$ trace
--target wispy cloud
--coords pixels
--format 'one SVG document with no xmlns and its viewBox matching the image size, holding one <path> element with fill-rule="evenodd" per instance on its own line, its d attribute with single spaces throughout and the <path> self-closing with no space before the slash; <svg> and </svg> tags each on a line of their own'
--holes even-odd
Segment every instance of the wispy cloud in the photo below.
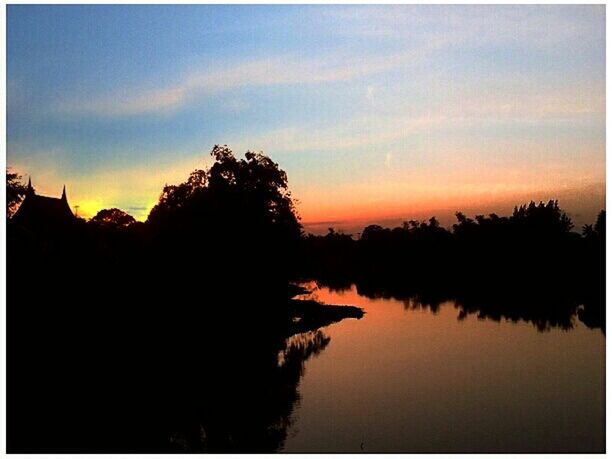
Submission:
<svg viewBox="0 0 612 459">
<path fill-rule="evenodd" d="M 326 220 L 354 213 L 353 202 L 376 209 L 428 200 L 431 196 L 478 197 L 492 191 L 499 194 L 519 193 L 546 181 L 555 185 L 576 181 L 591 182 L 605 179 L 602 167 L 605 160 L 605 6 L 382 6 L 299 7 L 269 12 L 254 22 L 238 16 L 229 31 L 223 26 L 202 38 L 199 24 L 188 31 L 178 27 L 167 28 L 163 39 L 147 32 L 148 22 L 139 21 L 133 27 L 143 27 L 135 41 L 131 27 L 119 28 L 111 41 L 105 32 L 91 51 L 79 34 L 68 34 L 59 22 L 42 21 L 37 34 L 26 28 L 18 34 L 29 39 L 11 53 L 8 118 L 9 143 L 38 147 L 60 146 L 66 151 L 15 149 L 7 145 L 9 163 L 25 174 L 31 173 L 41 192 L 57 196 L 66 181 L 70 200 L 84 213 L 112 206 L 130 210 L 142 218 L 157 199 L 164 184 L 182 181 L 200 160 L 190 153 L 196 144 L 228 143 L 238 154 L 252 148 L 270 154 L 290 175 L 295 195 L 304 201 L 304 215 Z M 226 12 L 219 10 L 217 23 L 227 23 Z M 201 14 L 213 21 L 214 8 Z M 20 52 L 27 43 L 34 53 Z M 47 48 L 49 60 L 39 58 Z M 458 175 L 470 181 L 458 184 Z"/>
<path fill-rule="evenodd" d="M 384 73 L 413 64 L 436 51 L 445 49 L 464 50 L 471 47 L 504 43 L 520 44 L 531 49 L 535 47 L 558 47 L 560 43 L 584 44 L 585 38 L 598 40 L 597 34 L 589 33 L 593 21 L 591 16 L 598 16 L 600 8 L 592 8 L 592 14 L 570 16 L 558 8 L 536 7 L 490 7 L 482 6 L 460 7 L 416 7 L 407 5 L 381 6 L 346 8 L 321 8 L 319 15 L 321 20 L 313 25 L 334 34 L 390 36 L 396 45 L 402 43 L 402 51 L 390 52 L 381 40 L 378 47 L 383 52 L 338 50 L 321 56 L 291 54 L 252 59 L 192 70 L 176 76 L 174 84 L 161 84 L 145 90 L 132 87 L 120 88 L 110 93 L 72 99 L 61 102 L 58 107 L 61 112 L 111 117 L 173 112 L 203 97 L 247 87 L 306 85 L 353 81 Z M 367 86 L 366 98 L 371 101 L 376 93 L 374 86 Z M 582 13 L 591 11 L 582 7 Z"/>
<path fill-rule="evenodd" d="M 354 148 L 360 148 L 370 146 L 381 146 L 405 138 L 411 134 L 430 127 L 441 124 L 446 118 L 437 116 L 429 116 L 415 117 L 411 116 L 397 117 L 373 117 L 358 118 L 326 127 L 303 126 L 278 129 L 269 131 L 263 134 L 252 133 L 232 140 L 231 144 L 237 146 L 239 150 L 249 148 L 271 152 L 306 152 L 310 151 L 327 152 L 334 152 Z"/>
<path fill-rule="evenodd" d="M 445 40 L 431 41 L 427 46 L 407 50 L 403 52 L 381 56 L 362 55 L 358 56 L 341 53 L 320 58 L 302 59 L 290 56 L 283 56 L 254 60 L 216 68 L 190 72 L 176 84 L 143 91 L 125 88 L 112 93 L 88 99 L 67 100 L 59 104 L 59 110 L 64 113 L 87 114 L 105 116 L 125 116 L 173 111 L 191 102 L 198 97 L 214 95 L 241 88 L 286 85 L 313 85 L 327 83 L 351 81 L 386 72 L 415 63 L 432 51 L 444 44 Z"/>
<path fill-rule="evenodd" d="M 334 29 L 336 34 L 352 36 L 362 36 L 372 38 L 412 39 L 425 43 L 435 37 L 442 35 L 450 39 L 450 42 L 457 46 L 508 44 L 524 43 L 530 47 L 549 47 L 565 42 L 578 40 L 586 46 L 585 40 L 604 39 L 603 35 L 593 34 L 593 19 L 603 20 L 603 5 L 580 6 L 538 5 L 494 5 L 429 5 L 369 5 L 371 6 L 329 8 L 320 10 L 320 16 L 342 26 Z"/>
<path fill-rule="evenodd" d="M 391 95 L 385 110 L 324 126 L 309 124 L 273 129 L 265 133 L 251 132 L 243 133 L 239 138 L 230 138 L 230 143 L 240 149 L 253 149 L 271 152 L 306 152 L 311 151 L 332 152 L 358 148 L 373 147 L 380 148 L 418 133 L 451 130 L 457 127 L 478 127 L 482 128 L 500 123 L 514 123 L 520 125 L 531 125 L 541 123 L 561 123 L 596 118 L 603 120 L 605 115 L 605 99 L 596 91 L 547 91 L 539 94 L 524 90 L 522 94 L 474 93 L 470 94 L 460 93 L 444 99 L 443 103 L 434 103 L 426 107 L 407 107 L 402 104 L 395 107 Z M 390 163 L 391 159 L 386 159 L 385 164 Z"/>
</svg>

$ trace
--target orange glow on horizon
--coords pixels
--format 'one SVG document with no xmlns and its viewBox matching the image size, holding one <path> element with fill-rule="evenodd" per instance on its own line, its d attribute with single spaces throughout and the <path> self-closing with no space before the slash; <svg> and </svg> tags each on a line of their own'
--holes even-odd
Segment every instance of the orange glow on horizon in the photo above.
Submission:
<svg viewBox="0 0 612 459">
<path fill-rule="evenodd" d="M 385 226 L 384 220 L 424 220 L 434 216 L 443 221 L 453 220 L 455 212 L 460 211 L 470 216 L 495 212 L 503 215 L 511 212 L 514 206 L 533 201 L 546 201 L 550 199 L 558 200 L 562 208 L 571 215 L 576 214 L 586 223 L 591 221 L 598 211 L 605 208 L 605 183 L 597 183 L 580 187 L 565 189 L 519 189 L 502 192 L 458 193 L 445 195 L 437 193 L 429 197 L 421 196 L 415 193 L 412 197 L 404 197 L 399 194 L 385 199 L 350 199 L 345 196 L 320 196 L 314 195 L 307 199 L 302 200 L 298 206 L 301 222 L 306 227 L 320 227 L 324 230 L 328 227 L 356 226 L 376 223 Z M 583 224 L 580 219 L 579 226 Z"/>
</svg>

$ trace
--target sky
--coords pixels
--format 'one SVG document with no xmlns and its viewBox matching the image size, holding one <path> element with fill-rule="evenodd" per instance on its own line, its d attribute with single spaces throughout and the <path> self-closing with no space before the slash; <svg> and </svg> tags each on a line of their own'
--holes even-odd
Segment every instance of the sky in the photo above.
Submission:
<svg viewBox="0 0 612 459">
<path fill-rule="evenodd" d="M 318 233 L 330 226 L 354 233 L 366 223 L 393 223 L 435 215 L 448 225 L 457 209 L 468 213 L 509 212 L 516 203 L 556 197 L 578 224 L 592 221 L 605 200 L 605 5 L 488 6 L 432 5 L 231 5 L 148 6 L 110 5 L 7 5 L 7 165 L 31 180 L 38 193 L 58 197 L 65 183 L 69 201 L 82 217 L 91 217 L 102 208 L 119 207 L 143 221 L 166 184 L 182 183 L 193 169 L 210 165 L 210 151 L 215 144 L 228 144 L 238 156 L 249 150 L 265 152 L 286 171 L 305 229 Z"/>
</svg>

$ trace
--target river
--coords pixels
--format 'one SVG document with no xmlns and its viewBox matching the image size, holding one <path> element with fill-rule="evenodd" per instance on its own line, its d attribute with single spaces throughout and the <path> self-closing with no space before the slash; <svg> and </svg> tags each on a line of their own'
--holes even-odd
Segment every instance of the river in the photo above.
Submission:
<svg viewBox="0 0 612 459">
<path fill-rule="evenodd" d="M 542 331 L 529 322 L 479 318 L 477 314 L 462 315 L 452 301 L 433 307 L 425 307 L 414 301 L 367 298 L 358 294 L 355 287 L 340 292 L 311 284 L 312 293 L 302 297 L 317 299 L 330 304 L 348 304 L 362 307 L 366 314 L 361 320 L 347 319 L 321 329 L 331 339 L 325 350 L 307 360 L 298 388 L 299 398 L 293 410 L 291 426 L 281 452 L 439 452 L 602 452 L 605 448 L 605 336 L 600 329 L 590 329 L 575 318 L 570 329 L 551 327 Z"/>
</svg>

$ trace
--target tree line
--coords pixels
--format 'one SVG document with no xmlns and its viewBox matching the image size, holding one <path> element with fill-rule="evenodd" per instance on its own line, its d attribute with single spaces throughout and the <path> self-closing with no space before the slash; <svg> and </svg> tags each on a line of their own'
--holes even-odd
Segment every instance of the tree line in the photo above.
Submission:
<svg viewBox="0 0 612 459">
<path fill-rule="evenodd" d="M 454 299 L 486 295 L 487 300 L 479 303 L 505 303 L 502 309 L 511 316 L 512 310 L 544 311 L 546 317 L 555 309 L 571 311 L 564 318 L 580 313 L 589 325 L 604 327 L 605 211 L 601 211 L 594 223 L 577 230 L 557 201 L 532 202 L 515 207 L 511 215 L 476 215 L 473 219 L 458 211 L 455 224 L 445 229 L 434 216 L 426 221 L 410 220 L 392 229 L 370 224 L 356 237 L 330 228 L 327 235 L 304 234 L 289 187 L 287 175 L 278 165 L 262 153 L 247 152 L 241 160 L 226 146 L 216 145 L 211 152 L 213 163 L 209 169 L 195 169 L 183 183 L 165 186 L 145 222 L 138 222 L 128 214 L 116 208 L 102 210 L 88 221 L 77 219 L 73 229 L 62 228 L 50 243 L 45 240 L 45 259 L 57 250 L 56 264 L 90 265 L 91 269 L 104 272 L 129 270 L 130 276 L 145 279 L 172 296 L 190 295 L 193 284 L 206 288 L 207 297 L 231 295 L 235 304 L 262 297 L 271 303 L 288 295 L 290 282 L 314 278 L 333 286 L 348 286 L 354 283 L 366 294 L 393 293 L 403 299 L 413 295 Z M 26 190 L 18 175 L 7 171 L 7 214 L 13 213 Z M 15 254 L 32 250 L 32 235 L 13 227 L 10 235 Z M 79 253 L 73 261 L 68 255 L 77 247 Z M 264 315 L 269 308 L 258 308 L 258 314 Z M 572 307 L 562 307 L 570 298 Z M 281 313 L 274 311 L 268 319 Z M 42 251 L 29 256 L 42 256 Z"/>
<path fill-rule="evenodd" d="M 456 224 L 446 230 L 433 216 L 429 221 L 409 221 L 396 228 L 368 225 L 358 238 L 331 229 L 324 237 L 304 234 L 289 188 L 287 174 L 265 154 L 248 152 L 239 160 L 227 146 L 213 147 L 211 168 L 194 170 L 183 184 L 165 186 L 145 223 L 116 208 L 102 210 L 92 218 L 36 227 L 7 221 L 7 441 L 10 452 L 149 452 L 198 451 L 271 452 L 283 446 L 305 360 L 323 349 L 330 340 L 316 328 L 351 314 L 359 318 L 356 308 L 328 308 L 326 314 L 312 302 L 299 305 L 310 317 L 296 321 L 298 304 L 288 299 L 299 291 L 291 282 L 313 278 L 336 289 L 356 285 L 359 293 L 372 297 L 392 297 L 404 300 L 407 307 L 427 307 L 435 313 L 442 301 L 455 300 L 460 319 L 472 313 L 492 319 L 528 320 L 542 330 L 552 327 L 570 327 L 575 316 L 590 326 L 604 328 L 605 212 L 579 233 L 572 230 L 572 222 L 555 201 L 522 205 L 509 216 L 476 216 L 473 220 L 458 212 Z M 7 170 L 7 217 L 15 213 L 27 190 L 18 174 Z"/>
<path fill-rule="evenodd" d="M 359 292 L 371 297 L 386 296 L 402 299 L 418 299 L 435 307 L 445 300 L 456 300 L 464 315 L 469 311 L 494 318 L 524 319 L 534 322 L 541 330 L 553 325 L 569 327 L 574 315 L 578 314 L 588 326 L 605 328 L 605 210 L 601 211 L 593 224 L 585 225 L 580 232 L 575 231 L 571 219 L 560 207 L 556 200 L 545 202 L 532 202 L 515 207 L 510 216 L 481 215 L 471 218 L 460 212 L 456 213 L 457 222 L 449 228 L 442 228 L 435 216 L 427 221 L 408 221 L 395 228 L 387 228 L 377 225 L 366 226 L 358 239 L 330 228 L 328 234 L 321 236 L 309 235 L 303 239 L 304 266 L 308 275 L 336 288 L 346 288 L 355 283 Z"/>
</svg>

